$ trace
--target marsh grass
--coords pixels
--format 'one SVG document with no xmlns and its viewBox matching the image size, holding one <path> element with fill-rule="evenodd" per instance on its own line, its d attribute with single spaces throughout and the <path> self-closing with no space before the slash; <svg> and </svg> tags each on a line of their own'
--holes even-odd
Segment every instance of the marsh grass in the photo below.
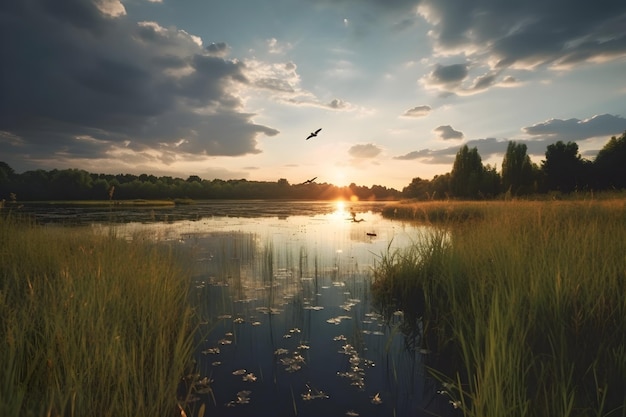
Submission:
<svg viewBox="0 0 626 417">
<path fill-rule="evenodd" d="M 469 203 L 465 202 L 404 205 L 405 213 L 422 213 L 422 219 L 436 219 L 440 231 L 417 241 L 413 247 L 385 254 L 375 268 L 374 294 L 380 304 L 394 303 L 402 308 L 416 308 L 422 327 L 420 344 L 433 350 L 431 364 L 435 373 L 450 387 L 448 394 L 467 416 L 626 416 L 626 319 L 626 202 L 622 200 Z M 470 213 L 461 216 L 448 214 L 444 221 L 427 213 L 431 212 Z"/>
<path fill-rule="evenodd" d="M 164 416 L 180 414 L 177 405 L 177 388 L 191 359 L 195 318 L 187 298 L 190 284 L 188 272 L 172 249 L 161 245 L 125 241 L 110 235 L 97 235 L 88 229 L 75 229 L 37 226 L 10 218 L 0 218 L 0 352 L 0 362 L 4 368 L 0 376 L 0 416 Z"/>
</svg>

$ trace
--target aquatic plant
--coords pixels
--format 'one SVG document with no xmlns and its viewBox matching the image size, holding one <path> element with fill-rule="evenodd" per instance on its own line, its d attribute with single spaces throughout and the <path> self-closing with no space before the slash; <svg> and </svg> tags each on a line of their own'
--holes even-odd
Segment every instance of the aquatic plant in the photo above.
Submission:
<svg viewBox="0 0 626 417">
<path fill-rule="evenodd" d="M 101 416 L 180 415 L 177 404 L 177 389 L 191 358 L 195 318 L 187 299 L 190 283 L 188 272 L 180 261 L 180 255 L 168 247 L 119 239 L 112 235 L 99 235 L 86 228 L 41 227 L 11 218 L 0 218 L 0 305 L 0 361 L 4 368 L 0 378 L 0 416 L 81 416 L 97 414 Z"/>
<path fill-rule="evenodd" d="M 485 203 L 449 202 L 450 212 L 467 212 L 483 206 L 483 213 L 464 222 L 450 221 L 442 223 L 448 241 L 437 236 L 416 242 L 415 246 L 404 251 L 386 253 L 377 265 L 373 290 L 379 301 L 395 300 L 397 306 L 423 305 L 423 311 L 418 311 L 422 344 L 437 341 L 429 363 L 433 373 L 450 387 L 446 391 L 452 402 L 468 416 L 592 415 L 597 416 L 626 415 L 626 392 L 622 384 L 626 377 L 626 300 L 623 295 L 626 291 L 626 202 L 622 200 L 592 200 L 588 201 L 499 202 Z M 417 203 L 413 210 L 420 211 Z"/>
</svg>

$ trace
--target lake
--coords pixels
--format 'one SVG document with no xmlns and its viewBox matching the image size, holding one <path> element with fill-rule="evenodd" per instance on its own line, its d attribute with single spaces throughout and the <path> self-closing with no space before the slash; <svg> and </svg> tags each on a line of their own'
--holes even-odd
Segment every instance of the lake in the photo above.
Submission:
<svg viewBox="0 0 626 417">
<path fill-rule="evenodd" d="M 114 230 L 116 234 L 127 239 L 145 239 L 166 243 L 192 252 L 194 261 L 191 300 L 197 307 L 202 322 L 196 355 L 198 383 L 191 397 L 190 409 L 198 411 L 203 403 L 208 416 L 392 416 L 452 415 L 454 410 L 440 386 L 424 369 L 430 352 L 421 350 L 418 342 L 402 331 L 403 312 L 386 306 L 377 306 L 371 296 L 372 271 L 381 255 L 388 251 L 407 247 L 429 232 L 426 227 L 407 222 L 382 218 L 380 212 L 386 202 L 214 201 L 185 206 L 120 208 L 25 206 L 23 210 L 30 213 L 40 222 L 51 226 L 81 224 L 105 231 Z"/>
</svg>

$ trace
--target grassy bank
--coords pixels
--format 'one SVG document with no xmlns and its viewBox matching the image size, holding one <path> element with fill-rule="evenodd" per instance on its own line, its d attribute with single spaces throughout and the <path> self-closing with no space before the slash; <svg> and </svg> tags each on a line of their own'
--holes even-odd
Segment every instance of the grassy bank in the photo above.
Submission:
<svg viewBox="0 0 626 417">
<path fill-rule="evenodd" d="M 167 416 L 177 414 L 176 390 L 191 357 L 192 346 L 193 316 L 188 303 L 189 276 L 173 252 L 165 247 L 124 241 L 113 236 L 96 235 L 87 229 L 39 227 L 0 217 L 0 355 L 3 371 L 0 375 L 0 416 Z"/>
<path fill-rule="evenodd" d="M 586 201 L 413 203 L 386 212 L 399 218 L 401 212 L 412 213 L 409 217 L 435 222 L 441 232 L 422 237 L 412 248 L 386 254 L 377 265 L 373 290 L 380 303 L 396 303 L 423 318 L 424 334 L 421 345 L 434 351 L 430 360 L 435 374 L 447 383 L 450 399 L 468 416 L 622 416 L 626 415 L 626 283 L 626 200 L 621 200 Z"/>
</svg>

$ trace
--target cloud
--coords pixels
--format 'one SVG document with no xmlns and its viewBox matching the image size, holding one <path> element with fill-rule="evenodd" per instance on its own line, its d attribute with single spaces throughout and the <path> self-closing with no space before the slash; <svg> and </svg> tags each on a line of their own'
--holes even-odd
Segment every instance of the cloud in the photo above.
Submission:
<svg viewBox="0 0 626 417">
<path fill-rule="evenodd" d="M 454 161 L 456 153 L 458 149 L 452 153 L 450 148 L 438 150 L 424 149 L 417 151 L 413 151 L 403 155 L 393 157 L 393 159 L 400 160 L 418 160 L 423 163 L 428 164 L 452 164 Z"/>
<path fill-rule="evenodd" d="M 209 54 L 217 56 L 224 56 L 228 55 L 230 48 L 227 43 L 223 42 L 212 42 L 205 47 L 205 49 Z"/>
<path fill-rule="evenodd" d="M 434 129 L 435 132 L 439 133 L 439 137 L 444 140 L 455 139 L 462 139 L 464 136 L 462 132 L 454 130 L 450 125 L 446 125 L 444 126 L 440 126 Z"/>
<path fill-rule="evenodd" d="M 485 68 L 479 64 L 474 65 L 466 64 L 458 64 L 446 65 L 436 64 L 431 72 L 420 79 L 421 84 L 427 88 L 441 91 L 444 97 L 451 94 L 466 96 L 483 92 L 493 87 L 517 87 L 521 84 L 512 76 L 503 74 L 504 70 L 489 70 L 473 77 L 472 73 L 480 71 Z"/>
<path fill-rule="evenodd" d="M 286 43 L 280 42 L 275 38 L 271 38 L 266 41 L 267 46 L 268 48 L 268 52 L 271 54 L 283 54 L 289 50 L 293 48 L 294 47 L 290 43 Z"/>
<path fill-rule="evenodd" d="M 377 146 L 373 144 L 369 143 L 370 144 L 360 144 L 352 146 L 348 151 L 348 153 L 352 158 L 359 159 L 371 159 L 377 157 L 383 150 Z"/>
<path fill-rule="evenodd" d="M 328 107 L 332 109 L 346 109 L 350 107 L 350 105 L 346 102 L 340 99 L 335 98 L 328 103 Z"/>
<path fill-rule="evenodd" d="M 557 69 L 569 69 L 582 62 L 601 62 L 626 56 L 626 2 L 619 0 L 605 0 L 592 8 L 587 0 L 554 1 L 528 0 L 510 3 L 499 0 L 465 1 L 461 0 L 399 0 L 391 2 L 384 0 L 317 0 L 316 3 L 324 3 L 330 7 L 342 7 L 347 10 L 368 5 L 375 8 L 369 15 L 368 26 L 375 27 L 385 24 L 398 29 L 420 25 L 424 19 L 431 27 L 429 34 L 434 46 L 434 56 L 443 57 L 461 55 L 477 65 L 493 70 L 512 68 L 533 69 L 539 66 L 547 66 Z"/>
<path fill-rule="evenodd" d="M 123 5 L 119 0 L 96 0 L 95 3 L 96 7 L 104 14 L 111 17 L 117 17 L 125 15 L 126 13 L 125 7 Z"/>
<path fill-rule="evenodd" d="M 577 63 L 611 59 L 626 55 L 626 33 L 623 29 L 626 25 L 626 3 L 619 0 L 607 0 L 597 7 L 590 7 L 588 2 L 581 0 L 562 2 L 535 0 L 506 4 L 498 0 L 489 0 L 478 2 L 469 2 L 453 0 L 421 0 L 418 8 L 419 14 L 434 27 L 430 33 L 435 45 L 436 53 L 443 55 L 462 53 L 466 56 L 493 63 L 493 68 L 533 68 L 539 65 L 569 67 Z"/>
<path fill-rule="evenodd" d="M 626 119 L 620 116 L 606 114 L 602 114 L 583 120 L 573 118 L 565 120 L 559 119 L 553 119 L 527 127 L 521 128 L 524 132 L 532 137 L 536 138 L 549 140 L 553 142 L 560 141 L 578 141 L 598 137 L 609 137 L 613 135 L 619 135 L 626 130 Z"/>
<path fill-rule="evenodd" d="M 460 87 L 462 83 L 468 75 L 468 64 L 459 64 L 445 65 L 437 64 L 434 69 L 434 70 L 423 79 L 426 85 L 437 87 L 443 90 L 453 91 Z"/>
<path fill-rule="evenodd" d="M 407 110 L 402 116 L 407 117 L 415 117 L 415 118 L 428 116 L 432 110 L 431 106 L 425 105 L 420 105 Z"/>
<path fill-rule="evenodd" d="M 273 100 L 291 105 L 315 107 L 337 111 L 357 111 L 366 112 L 366 110 L 351 104 L 344 100 L 338 98 L 334 98 L 327 102 L 322 101 L 312 93 L 306 90 L 301 87 L 301 80 L 297 70 L 297 66 L 294 62 L 278 63 L 269 63 L 257 60 L 247 60 L 244 64 L 244 73 L 249 85 L 259 89 L 271 92 Z"/>
<path fill-rule="evenodd" d="M 504 155 L 508 142 L 507 140 L 500 140 L 493 138 L 488 138 L 484 139 L 477 139 L 468 141 L 462 145 L 451 146 L 446 148 L 436 150 L 424 149 L 410 152 L 406 154 L 394 157 L 392 159 L 403 160 L 418 160 L 423 163 L 430 164 L 453 164 L 457 154 L 461 146 L 466 145 L 470 148 L 476 147 L 480 156 L 483 161 L 497 155 Z"/>
<path fill-rule="evenodd" d="M 416 160 L 428 164 L 452 164 L 460 147 L 466 145 L 470 148 L 476 147 L 483 162 L 495 158 L 503 158 L 510 140 L 526 145 L 528 155 L 536 157 L 543 157 L 548 146 L 560 140 L 578 142 L 598 137 L 603 137 L 607 139 L 611 136 L 620 134 L 626 130 L 626 119 L 622 117 L 606 114 L 594 116 L 585 120 L 573 119 L 564 120 L 558 119 L 553 119 L 521 129 L 530 137 L 517 139 L 503 139 L 489 138 L 468 140 L 461 145 L 457 145 L 435 150 L 423 149 L 409 152 L 392 158 L 398 160 Z M 597 154 L 598 150 L 580 151 L 584 157 L 591 158 Z M 455 131 L 448 126 L 441 126 L 437 129 L 445 132 L 449 130 Z"/>
<path fill-rule="evenodd" d="M 175 27 L 165 28 L 154 22 L 134 22 L 126 16 L 121 18 L 123 5 L 118 0 L 66 0 L 55 2 L 33 0 L 0 7 L 3 18 L 0 35 L 3 39 L 3 61 L 12 63 L 4 66 L 0 84 L 0 144 L 4 155 L 26 154 L 33 158 L 107 158 L 117 156 L 130 159 L 132 153 L 142 154 L 165 163 L 193 158 L 225 155 L 232 156 L 259 153 L 257 135 L 277 135 L 277 129 L 253 123 L 254 115 L 243 111 L 242 90 L 253 88 L 249 74 L 251 70 L 243 61 L 223 58 L 228 48 L 225 43 L 213 43 L 204 48 L 200 38 Z M 265 88 L 280 90 L 285 85 L 268 82 Z"/>
</svg>

